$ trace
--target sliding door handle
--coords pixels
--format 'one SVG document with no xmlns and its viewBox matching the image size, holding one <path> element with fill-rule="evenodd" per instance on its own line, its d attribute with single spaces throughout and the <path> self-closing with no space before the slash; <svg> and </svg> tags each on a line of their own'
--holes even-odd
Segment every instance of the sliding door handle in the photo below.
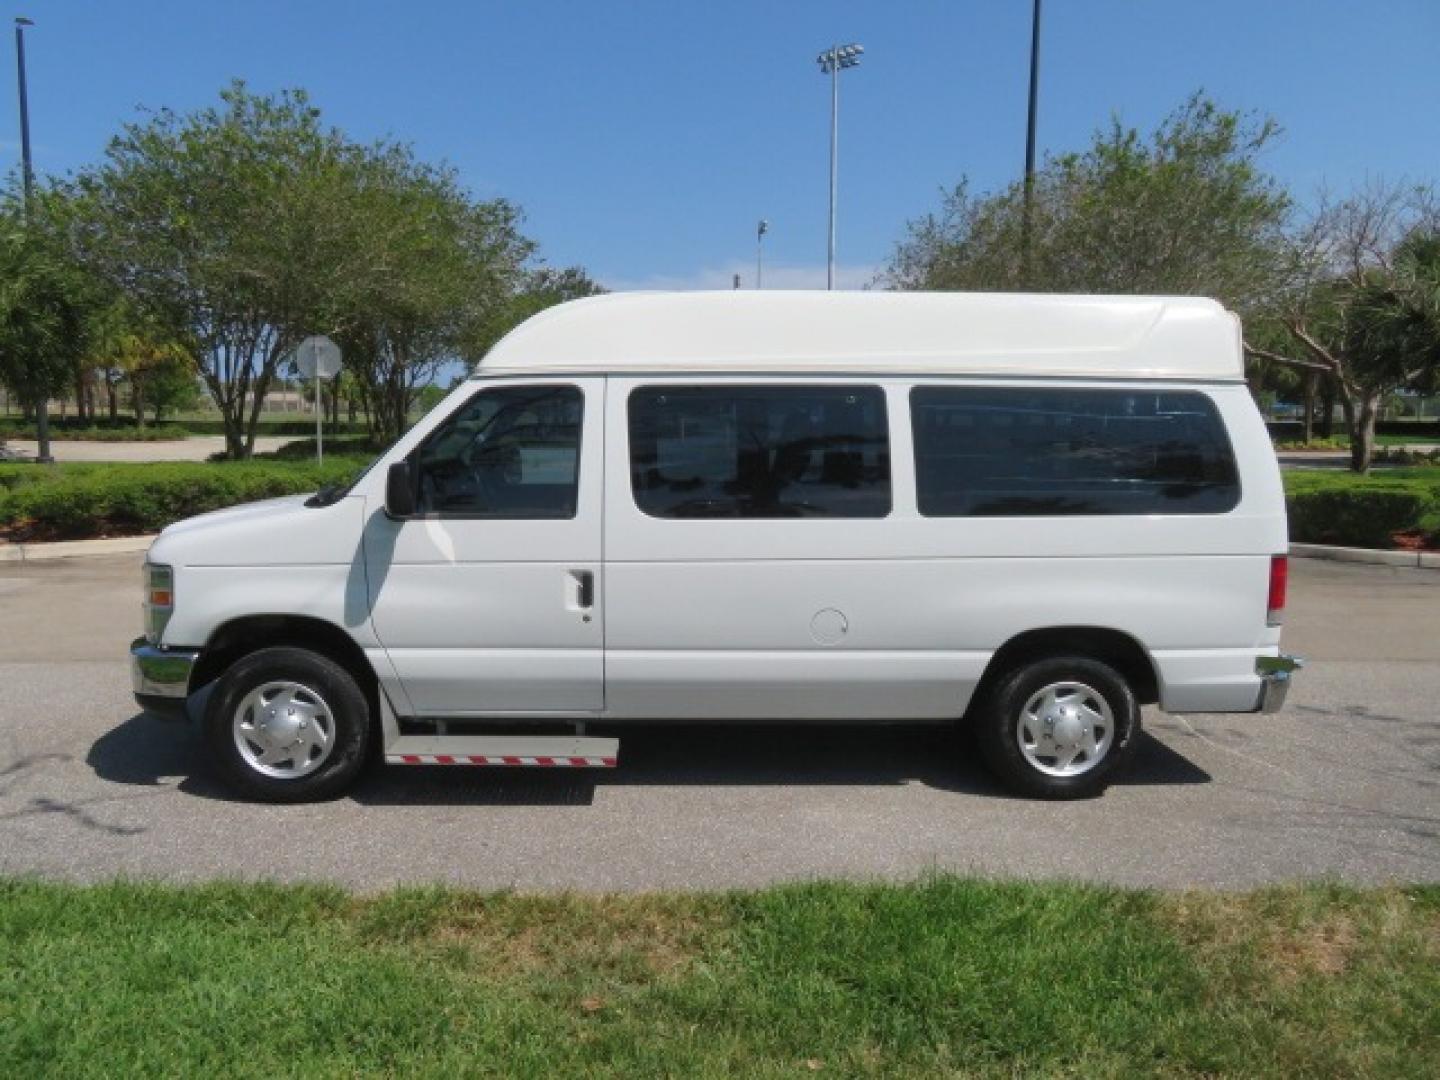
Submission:
<svg viewBox="0 0 1440 1080">
<path fill-rule="evenodd" d="M 577 604 L 582 609 L 589 609 L 593 607 L 594 601 L 594 574 L 590 571 L 575 571 L 574 573 L 578 586 Z"/>
</svg>

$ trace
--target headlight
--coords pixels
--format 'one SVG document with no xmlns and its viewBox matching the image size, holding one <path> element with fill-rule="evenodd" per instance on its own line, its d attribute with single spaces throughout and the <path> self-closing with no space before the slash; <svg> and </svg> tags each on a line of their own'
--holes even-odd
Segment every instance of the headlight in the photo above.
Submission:
<svg viewBox="0 0 1440 1080">
<path fill-rule="evenodd" d="M 169 566 L 146 563 L 143 568 L 144 600 L 143 604 L 145 637 L 150 644 L 158 644 L 174 608 L 174 591 L 173 570 Z"/>
</svg>

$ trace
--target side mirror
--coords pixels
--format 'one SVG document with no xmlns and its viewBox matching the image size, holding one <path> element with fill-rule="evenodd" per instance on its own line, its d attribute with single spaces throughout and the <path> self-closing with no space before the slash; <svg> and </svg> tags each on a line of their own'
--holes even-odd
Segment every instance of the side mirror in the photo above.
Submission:
<svg viewBox="0 0 1440 1080">
<path fill-rule="evenodd" d="M 407 460 L 391 464 L 388 468 L 385 499 L 385 511 L 390 518 L 401 519 L 413 517 L 416 512 L 416 503 L 414 475 L 411 463 Z"/>
</svg>

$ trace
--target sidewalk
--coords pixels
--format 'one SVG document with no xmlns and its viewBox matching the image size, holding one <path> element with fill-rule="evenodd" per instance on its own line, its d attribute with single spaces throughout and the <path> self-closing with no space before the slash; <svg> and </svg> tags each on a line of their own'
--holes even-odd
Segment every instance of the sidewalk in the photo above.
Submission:
<svg viewBox="0 0 1440 1080">
<path fill-rule="evenodd" d="M 186 439 L 145 442 L 70 441 L 52 440 L 52 455 L 60 462 L 146 462 L 201 461 L 225 449 L 224 436 L 195 436 Z M 302 436 L 261 436 L 256 439 L 256 453 L 269 453 Z M 18 460 L 33 460 L 38 450 L 34 440 L 8 440 L 7 445 Z"/>
<path fill-rule="evenodd" d="M 1349 450 L 1318 450 L 1316 451 L 1277 451 L 1277 458 L 1283 468 L 1314 469 L 1339 469 L 1348 468 L 1350 457 Z M 1406 444 L 1405 449 L 1428 453 L 1437 447 L 1435 443 L 1422 443 Z M 1392 466 L 1381 463 L 1374 466 L 1378 470 L 1401 466 Z"/>
<path fill-rule="evenodd" d="M 101 556 L 145 552 L 158 534 L 138 536 L 54 542 L 34 544 L 12 543 L 0 541 L 0 563 Z"/>
</svg>

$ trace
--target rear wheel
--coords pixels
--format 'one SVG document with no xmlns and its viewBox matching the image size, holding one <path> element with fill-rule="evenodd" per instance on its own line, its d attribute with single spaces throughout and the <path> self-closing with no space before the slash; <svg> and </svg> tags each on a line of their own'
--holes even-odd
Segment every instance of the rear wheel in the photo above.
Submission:
<svg viewBox="0 0 1440 1080">
<path fill-rule="evenodd" d="M 316 801 L 337 795 L 356 778 L 364 764 L 370 729 L 370 710 L 366 696 L 349 670 L 325 656 L 300 648 L 277 647 L 259 650 L 238 660 L 219 680 L 209 702 L 205 719 L 206 739 L 221 774 L 236 790 L 249 797 L 272 802 Z"/>
<path fill-rule="evenodd" d="M 1055 799 L 1081 798 L 1100 794 L 1129 757 L 1140 728 L 1140 715 L 1135 695 L 1123 677 L 1107 664 L 1084 657 L 1059 657 L 1022 664 L 1003 676 L 984 700 L 974 722 L 983 755 L 992 770 L 1014 790 L 1032 796 Z"/>
</svg>

